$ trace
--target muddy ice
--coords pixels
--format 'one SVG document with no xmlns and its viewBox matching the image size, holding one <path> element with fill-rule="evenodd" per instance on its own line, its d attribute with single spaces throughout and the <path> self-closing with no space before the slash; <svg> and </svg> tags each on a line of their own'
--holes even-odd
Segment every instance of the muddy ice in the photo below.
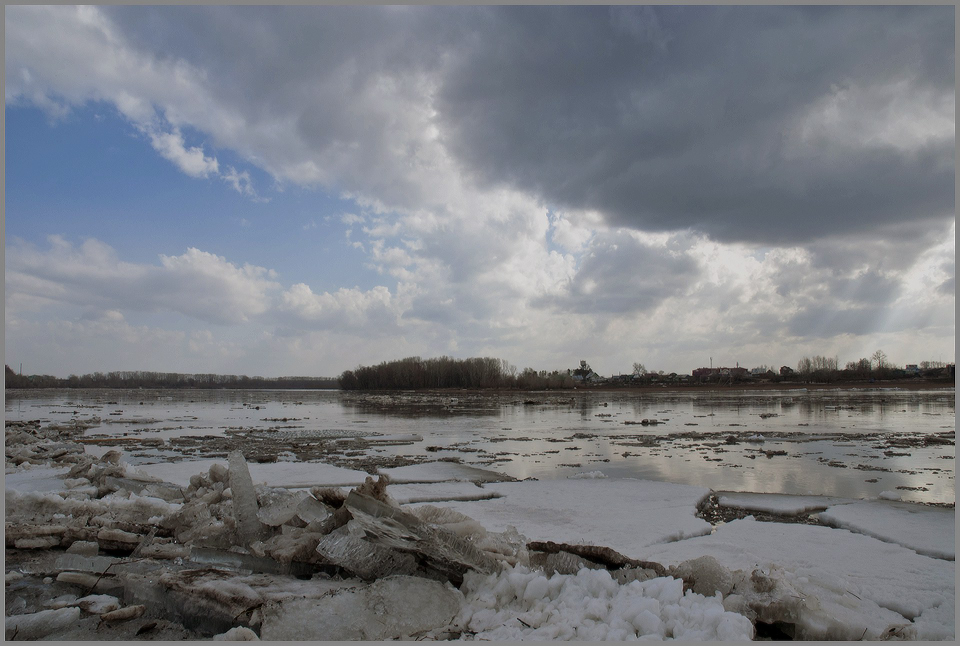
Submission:
<svg viewBox="0 0 960 646">
<path fill-rule="evenodd" d="M 345 491 L 342 487 L 285 488 L 254 484 L 246 458 L 238 451 L 190 477 L 187 485 L 165 482 L 124 463 L 116 450 L 93 458 L 65 431 L 27 423 L 7 424 L 7 478 L 34 478 L 35 487 L 6 488 L 6 639 L 161 639 L 372 640 L 395 639 L 466 640 L 666 638 L 720 640 L 780 636 L 802 639 L 873 639 L 930 637 L 909 619 L 867 598 L 847 595 L 842 583 L 769 566 L 732 567 L 711 556 L 670 560 L 667 565 L 600 545 L 532 541 L 511 524 L 494 531 L 467 513 L 464 505 L 497 505 L 501 499 L 461 502 L 459 507 L 399 503 L 391 493 L 390 477 L 383 473 Z M 953 620 L 934 607 L 931 617 L 941 626 Z M 526 483 L 506 483 L 500 488 L 521 487 Z"/>
</svg>

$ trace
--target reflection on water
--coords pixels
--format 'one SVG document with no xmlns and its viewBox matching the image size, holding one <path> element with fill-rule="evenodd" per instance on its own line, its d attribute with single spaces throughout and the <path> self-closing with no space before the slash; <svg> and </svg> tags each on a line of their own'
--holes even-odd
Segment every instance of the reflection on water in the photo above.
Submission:
<svg viewBox="0 0 960 646">
<path fill-rule="evenodd" d="M 6 419 L 42 419 L 46 423 L 94 422 L 85 434 L 89 437 L 146 437 L 168 441 L 163 448 L 129 452 L 133 462 L 155 461 L 178 451 L 171 438 L 222 435 L 241 429 L 258 429 L 285 435 L 335 431 L 357 435 L 419 434 L 424 440 L 400 446 L 373 445 L 366 450 L 377 454 L 459 459 L 466 463 L 496 469 L 517 477 L 560 478 L 584 471 L 601 471 L 609 477 L 635 477 L 702 485 L 715 489 L 875 498 L 882 491 L 898 491 L 906 500 L 954 502 L 955 394 L 952 389 L 921 391 L 875 390 L 758 391 L 633 393 L 613 392 L 404 393 L 380 395 L 327 391 L 64 391 L 7 391 Z"/>
</svg>

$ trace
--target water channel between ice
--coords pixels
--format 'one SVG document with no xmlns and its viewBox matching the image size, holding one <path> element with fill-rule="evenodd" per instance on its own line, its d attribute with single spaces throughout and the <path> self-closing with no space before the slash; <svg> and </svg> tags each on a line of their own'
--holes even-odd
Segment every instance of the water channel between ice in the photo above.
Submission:
<svg viewBox="0 0 960 646">
<path fill-rule="evenodd" d="M 955 501 L 955 389 L 915 391 L 880 388 L 867 390 L 698 391 L 657 393 L 577 391 L 483 393 L 455 392 L 376 394 L 334 391 L 204 390 L 176 391 L 140 390 L 6 391 L 5 419 L 34 420 L 63 425 L 94 422 L 84 433 L 89 453 L 102 453 L 110 445 L 124 449 L 127 461 L 136 464 L 224 456 L 221 443 L 216 451 L 206 448 L 214 438 L 237 437 L 295 448 L 299 443 L 355 440 L 338 458 L 341 466 L 371 464 L 370 460 L 418 461 L 455 458 L 467 464 L 495 470 L 517 478 L 557 479 L 597 471 L 610 478 L 630 477 L 698 485 L 721 490 L 875 498 L 883 492 L 894 492 L 909 501 L 951 503 Z M 276 460 L 297 460 L 295 452 L 280 450 Z"/>
</svg>

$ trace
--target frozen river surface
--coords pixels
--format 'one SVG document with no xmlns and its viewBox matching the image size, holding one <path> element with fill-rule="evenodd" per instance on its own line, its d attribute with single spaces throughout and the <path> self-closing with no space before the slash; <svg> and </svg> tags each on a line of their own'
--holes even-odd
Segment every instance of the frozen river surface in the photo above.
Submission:
<svg viewBox="0 0 960 646">
<path fill-rule="evenodd" d="M 255 461 L 318 461 L 367 470 L 449 458 L 519 478 L 562 479 L 582 474 L 637 478 L 703 486 L 719 491 L 826 495 L 853 498 L 900 497 L 906 501 L 951 503 L 955 502 L 955 390 L 812 390 L 638 393 L 634 392 L 511 392 L 483 394 L 460 392 L 370 394 L 334 391 L 202 391 L 106 390 L 6 391 L 5 418 L 85 427 L 84 440 L 90 453 L 122 448 L 129 463 L 138 464 L 221 457 L 237 447 Z"/>
</svg>

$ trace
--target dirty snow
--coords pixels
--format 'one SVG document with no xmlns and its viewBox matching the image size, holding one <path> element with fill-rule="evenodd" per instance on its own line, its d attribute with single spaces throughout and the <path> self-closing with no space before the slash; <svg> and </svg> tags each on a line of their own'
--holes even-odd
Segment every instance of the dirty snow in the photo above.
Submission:
<svg viewBox="0 0 960 646">
<path fill-rule="evenodd" d="M 819 516 L 822 523 L 876 538 L 882 541 L 898 544 L 924 555 L 949 560 L 955 560 L 955 510 L 904 503 L 881 501 L 865 501 L 852 504 L 830 507 Z"/>
<path fill-rule="evenodd" d="M 794 516 L 813 511 L 822 510 L 832 505 L 857 501 L 851 499 L 823 496 L 738 492 L 717 491 L 716 495 L 720 506 L 787 516 Z"/>
<path fill-rule="evenodd" d="M 581 569 L 576 575 L 555 574 L 549 577 L 540 572 L 520 566 L 487 576 L 471 573 L 466 576 L 462 590 L 466 603 L 457 620 L 458 627 L 473 632 L 476 640 L 516 641 L 523 640 L 566 640 L 589 641 L 636 639 L 676 639 L 688 641 L 751 640 L 754 634 L 753 624 L 745 616 L 725 611 L 719 596 L 705 597 L 690 591 L 684 593 L 682 580 L 662 577 L 620 585 L 606 570 Z"/>
<path fill-rule="evenodd" d="M 379 473 L 387 475 L 392 483 L 425 483 L 451 481 L 494 482 L 513 480 L 509 476 L 489 470 L 454 462 L 442 461 L 437 461 L 392 468 L 380 469 Z"/>
<path fill-rule="evenodd" d="M 915 623 L 918 639 L 952 639 L 954 632 L 955 573 L 953 564 L 918 554 L 909 549 L 845 530 L 811 525 L 760 522 L 748 517 L 721 526 L 711 535 L 664 545 L 651 546 L 641 557 L 668 565 L 705 555 L 713 556 L 726 567 L 736 569 L 775 566 L 796 576 L 795 586 L 814 597 L 835 595 L 838 590 L 848 595 L 846 604 L 852 607 L 858 599 L 871 601 L 881 608 L 900 614 L 907 620 L 919 619 Z M 862 612 L 883 619 L 876 610 L 862 607 Z M 832 635 L 823 638 L 857 638 Z"/>
<path fill-rule="evenodd" d="M 470 482 L 440 482 L 438 483 L 399 484 L 391 484 L 388 488 L 389 495 L 400 504 L 407 504 L 427 502 L 462 501 L 482 500 L 502 497 L 504 495 L 485 487 L 480 487 Z"/>
<path fill-rule="evenodd" d="M 643 558 L 645 546 L 711 533 L 711 524 L 695 516 L 697 504 L 709 494 L 709 488 L 634 479 L 586 479 L 582 480 L 527 481 L 486 484 L 483 488 L 503 494 L 503 498 L 472 502 L 451 502 L 443 505 L 473 518 L 490 531 L 501 532 L 512 526 L 530 540 L 564 543 L 581 543 L 609 547 L 630 557 Z"/>
<path fill-rule="evenodd" d="M 566 477 L 569 479 L 604 479 L 608 477 L 601 471 L 597 470 L 596 471 L 584 472 L 580 472 Z"/>
</svg>

